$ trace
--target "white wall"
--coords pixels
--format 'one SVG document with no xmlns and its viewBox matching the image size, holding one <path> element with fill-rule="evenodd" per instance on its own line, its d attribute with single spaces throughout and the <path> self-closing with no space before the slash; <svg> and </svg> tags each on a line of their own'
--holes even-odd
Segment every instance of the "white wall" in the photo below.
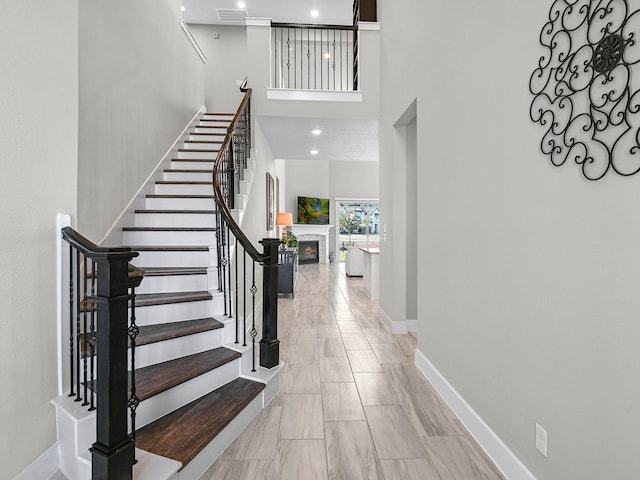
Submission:
<svg viewBox="0 0 640 480">
<path fill-rule="evenodd" d="M 207 63 L 205 67 L 205 104 L 209 112 L 235 112 L 243 96 L 236 84 L 237 80 L 242 81 L 247 75 L 247 59 L 246 28 L 242 26 L 206 25 L 191 24 L 190 28 L 207 57 Z M 218 38 L 214 39 L 214 33 L 218 33 Z"/>
<path fill-rule="evenodd" d="M 297 213 L 297 196 L 305 196 L 327 198 L 331 199 L 330 220 L 332 224 L 336 226 L 336 216 L 334 199 L 338 198 L 369 199 L 378 199 L 379 189 L 378 162 L 349 161 L 295 160 L 286 160 L 286 193 L 284 206 L 285 210 L 292 213 L 296 223 Z M 331 230 L 329 251 L 335 250 L 335 228 Z M 381 211 L 385 208 L 385 204 L 381 204 Z"/>
<path fill-rule="evenodd" d="M 99 242 L 187 124 L 204 103 L 204 89 L 203 64 L 180 27 L 180 2 L 175 0 L 109 1 L 87 0 L 80 3 L 79 26 L 80 135 L 79 140 L 78 205 L 79 228 L 88 238 Z"/>
<path fill-rule="evenodd" d="M 421 204 L 418 232 L 421 244 L 418 253 L 418 348 L 538 479 L 592 480 L 634 478 L 640 470 L 640 456 L 636 455 L 640 394 L 637 378 L 640 299 L 636 289 L 640 275 L 640 219 L 634 206 L 640 202 L 639 176 L 624 178 L 612 174 L 597 183 L 586 181 L 575 164 L 554 168 L 539 150 L 543 129 L 529 120 L 528 80 L 543 52 L 538 39 L 552 2 L 492 0 L 451 2 L 398 0 L 392 4 L 380 2 L 382 77 L 380 159 L 382 222 L 393 221 L 384 214 L 394 211 L 396 186 L 406 182 L 396 174 L 400 148 L 394 123 L 417 96 L 418 181 Z M 403 232 L 392 232 L 381 253 L 381 306 L 392 317 L 397 289 L 391 254 L 404 248 Z M 546 459 L 535 450 L 534 440 L 535 421 L 548 430 L 549 455 Z M 629 1 L 631 11 L 640 8 L 640 1 Z M 415 56 L 416 46 L 426 46 Z"/>
<path fill-rule="evenodd" d="M 49 400 L 57 394 L 56 350 L 56 214 L 60 212 L 76 215 L 76 190 L 78 89 L 77 76 L 78 63 L 77 0 L 66 0 L 59 2 L 2 2 L 3 13 L 0 17 L 0 42 L 3 46 L 2 55 L 3 72 L 0 76 L 0 146 L 0 163 L 4 167 L 0 179 L 0 217 L 3 227 L 0 233 L 0 262 L 3 274 L 0 278 L 0 383 L 2 390 L 2 407 L 0 411 L 0 462 L 3 478 L 13 478 L 56 441 L 55 414 Z"/>
</svg>

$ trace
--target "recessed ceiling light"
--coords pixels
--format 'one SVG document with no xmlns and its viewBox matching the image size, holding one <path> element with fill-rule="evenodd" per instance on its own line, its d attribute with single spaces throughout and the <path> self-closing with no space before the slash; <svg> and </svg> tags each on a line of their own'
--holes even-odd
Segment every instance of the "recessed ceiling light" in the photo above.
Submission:
<svg viewBox="0 0 640 480">
<path fill-rule="evenodd" d="M 318 129 L 314 129 L 310 132 L 312 132 L 312 134 L 317 136 L 321 134 L 322 132 L 322 130 Z"/>
<path fill-rule="evenodd" d="M 310 154 L 312 155 L 316 155 L 320 152 L 316 149 L 312 149 L 311 151 L 310 149 Z"/>
<path fill-rule="evenodd" d="M 183 4 L 181 7 L 181 11 L 183 11 L 183 13 L 186 9 L 186 8 Z"/>
<path fill-rule="evenodd" d="M 319 16 L 319 11 L 314 9 L 310 12 L 311 16 L 315 18 Z"/>
<path fill-rule="evenodd" d="M 327 59 L 331 58 L 331 54 L 327 52 L 328 53 L 324 53 L 323 57 L 326 59 Z"/>
<path fill-rule="evenodd" d="M 238 8 L 243 9 L 246 7 L 246 3 L 243 1 L 238 1 L 237 4 L 236 4 Z"/>
</svg>

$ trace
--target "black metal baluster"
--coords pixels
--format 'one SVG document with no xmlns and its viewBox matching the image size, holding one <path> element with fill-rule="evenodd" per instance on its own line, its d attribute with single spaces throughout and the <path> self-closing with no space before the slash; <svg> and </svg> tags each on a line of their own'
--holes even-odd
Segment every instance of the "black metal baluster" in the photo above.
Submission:
<svg viewBox="0 0 640 480">
<path fill-rule="evenodd" d="M 308 68 L 307 83 L 307 88 L 309 89 L 311 88 L 310 75 L 310 33 L 311 29 L 307 29 L 307 64 Z"/>
<path fill-rule="evenodd" d="M 76 362 L 75 369 L 76 383 L 77 393 L 75 401 L 78 402 L 82 401 L 81 394 L 80 363 L 81 351 L 80 339 L 81 335 L 80 315 L 81 309 L 81 303 L 79 287 L 80 281 L 80 251 L 76 249 L 76 258 L 75 273 L 76 285 L 78 285 L 78 290 L 76 296 L 76 331 L 75 335 L 76 347 L 76 353 L 75 358 Z M 87 301 L 86 298 L 84 308 L 87 308 Z"/>
<path fill-rule="evenodd" d="M 290 86 L 290 30 L 291 29 L 287 28 L 287 84 L 285 88 L 289 88 Z"/>
<path fill-rule="evenodd" d="M 342 91 L 345 90 L 343 80 L 343 65 L 344 67 L 343 58 L 343 51 L 344 47 L 343 36 L 343 32 L 344 31 L 340 30 L 340 42 L 339 40 L 340 48 L 340 89 L 338 90 Z"/>
<path fill-rule="evenodd" d="M 315 28 L 314 31 L 314 89 L 317 89 L 317 39 L 316 34 L 317 30 Z"/>
<path fill-rule="evenodd" d="M 295 28 L 293 29 L 294 35 L 293 47 L 294 57 L 294 88 L 297 88 L 297 37 L 297 29 Z"/>
<path fill-rule="evenodd" d="M 88 314 L 87 310 L 90 300 L 90 296 L 88 293 L 88 268 L 87 264 L 88 258 L 83 254 L 83 293 L 85 300 L 85 307 L 83 311 L 83 329 L 82 344 L 83 368 L 84 398 L 82 405 L 85 406 L 89 405 L 88 396 L 89 385 L 88 384 L 88 358 L 89 353 L 88 344 L 89 337 L 88 334 Z"/>
<path fill-rule="evenodd" d="M 326 57 L 327 63 L 327 90 L 330 90 L 330 62 L 331 58 L 330 51 L 330 32 L 331 31 L 327 30 L 327 46 L 326 44 L 327 49 L 327 53 Z"/>
<path fill-rule="evenodd" d="M 256 297 L 257 289 L 255 281 L 255 268 L 256 262 L 254 259 L 252 267 L 252 285 L 250 290 L 252 294 L 252 325 L 251 329 L 250 334 L 252 338 L 252 372 L 256 372 L 255 363 L 256 354 L 255 347 L 255 339 L 258 333 L 255 327 Z"/>
<path fill-rule="evenodd" d="M 69 332 L 70 366 L 70 392 L 68 396 L 71 397 L 75 395 L 74 388 L 74 338 L 73 334 L 74 328 L 74 296 L 73 265 L 73 257 L 74 259 L 73 251 L 74 249 L 72 245 L 69 245 Z"/>
<path fill-rule="evenodd" d="M 226 219 L 221 227 L 222 243 L 222 255 L 221 259 L 222 271 L 222 287 L 224 303 L 224 315 L 228 316 L 227 303 L 226 275 L 227 271 L 226 267 L 227 263 L 227 259 L 225 255 L 225 245 L 226 237 L 225 239 L 226 225 Z"/>
<path fill-rule="evenodd" d="M 135 444 L 136 432 L 136 411 L 139 405 L 140 401 L 136 393 L 135 357 L 136 347 L 136 339 L 139 332 L 139 328 L 136 323 L 135 308 L 135 287 L 131 287 L 131 311 L 130 324 L 128 332 L 130 347 L 131 364 L 130 379 L 130 393 L 128 402 L 128 406 L 130 410 L 131 426 L 131 432 L 130 437 Z M 133 461 L 137 464 L 137 459 Z"/>
<path fill-rule="evenodd" d="M 238 247 L 238 243 L 236 238 L 235 245 L 235 259 L 234 263 L 235 275 L 235 303 L 236 321 L 235 330 L 236 336 L 235 343 L 238 344 L 239 342 L 238 330 L 239 326 L 238 309 L 238 301 L 239 303 L 238 294 L 238 250 L 237 252 Z"/>
<path fill-rule="evenodd" d="M 228 282 L 227 286 L 228 292 L 228 301 L 229 313 L 228 317 L 233 319 L 232 302 L 232 297 L 231 292 L 232 294 L 231 275 L 231 255 L 230 251 L 231 245 L 231 240 L 229 224 L 227 222 L 227 263 L 228 269 L 227 276 Z"/>
<path fill-rule="evenodd" d="M 333 45 L 332 43 L 333 51 L 332 60 L 333 80 L 333 90 L 337 90 L 336 85 L 336 31 L 334 28 L 333 33 Z"/>
<path fill-rule="evenodd" d="M 95 315 L 96 309 L 91 307 L 90 322 L 90 365 L 91 374 L 90 381 L 92 387 L 91 391 L 90 406 L 89 411 L 92 411 L 96 409 L 95 404 L 95 364 L 96 346 Z M 92 259 L 91 276 L 91 287 L 90 291 L 91 293 L 90 297 L 92 302 L 96 294 L 96 263 Z"/>
<path fill-rule="evenodd" d="M 246 318 L 247 314 L 246 303 L 246 295 L 247 291 L 246 282 L 246 265 L 247 253 L 245 248 L 243 248 L 243 291 L 243 346 L 247 347 L 246 340 Z"/>
<path fill-rule="evenodd" d="M 322 47 L 323 41 L 323 30 L 320 30 L 320 47 L 321 53 L 319 58 L 320 68 L 320 81 L 321 79 L 320 85 L 321 83 L 320 89 L 323 90 L 323 84 L 324 80 L 323 75 L 323 62 L 322 57 L 323 45 Z"/>
<path fill-rule="evenodd" d="M 222 277 L 222 272 L 220 259 L 222 258 L 221 251 L 221 215 L 219 207 L 216 202 L 216 227 L 215 234 L 216 238 L 217 268 L 218 290 L 221 293 L 223 288 Z"/>
</svg>

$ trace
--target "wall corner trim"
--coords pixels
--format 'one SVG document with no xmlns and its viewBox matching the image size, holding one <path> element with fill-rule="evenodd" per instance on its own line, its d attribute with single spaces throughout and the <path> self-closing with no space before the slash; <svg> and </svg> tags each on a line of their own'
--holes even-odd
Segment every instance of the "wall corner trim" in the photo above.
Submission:
<svg viewBox="0 0 640 480">
<path fill-rule="evenodd" d="M 532 474 L 494 432 L 453 387 L 420 350 L 415 349 L 415 365 L 431 383 L 484 451 L 508 480 L 536 480 Z"/>
<path fill-rule="evenodd" d="M 23 471 L 14 478 L 14 480 L 22 480 L 47 479 L 53 476 L 57 472 L 60 467 L 59 462 L 59 444 L 56 442 Z"/>
<path fill-rule="evenodd" d="M 384 323 L 390 331 L 394 334 L 404 334 L 408 333 L 408 325 L 407 321 L 393 321 L 382 308 L 378 305 L 378 312 Z"/>
</svg>

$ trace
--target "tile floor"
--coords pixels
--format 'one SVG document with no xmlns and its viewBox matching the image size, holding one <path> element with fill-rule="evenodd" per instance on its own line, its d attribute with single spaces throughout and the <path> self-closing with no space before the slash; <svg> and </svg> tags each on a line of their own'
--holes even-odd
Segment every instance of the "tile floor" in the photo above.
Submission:
<svg viewBox="0 0 640 480">
<path fill-rule="evenodd" d="M 281 359 L 285 362 L 279 394 L 220 457 L 202 478 L 206 480 L 458 480 L 495 480 L 504 478 L 472 439 L 458 420 L 412 363 L 416 340 L 413 335 L 391 335 L 378 317 L 378 303 L 367 298 L 362 290 L 362 279 L 345 277 L 343 266 L 335 264 L 300 265 L 295 299 L 283 298 L 279 301 L 279 331 Z"/>
</svg>

